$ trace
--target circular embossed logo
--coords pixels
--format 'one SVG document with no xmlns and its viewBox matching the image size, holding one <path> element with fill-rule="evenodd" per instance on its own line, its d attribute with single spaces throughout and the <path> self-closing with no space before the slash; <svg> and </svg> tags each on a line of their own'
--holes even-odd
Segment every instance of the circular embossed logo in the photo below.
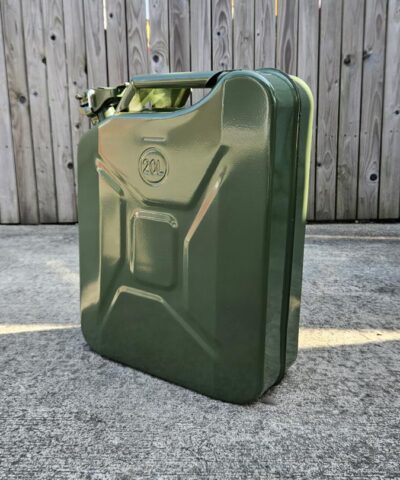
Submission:
<svg viewBox="0 0 400 480">
<path fill-rule="evenodd" d="M 165 177 L 167 173 L 167 164 L 166 160 L 162 154 L 158 150 L 154 148 L 147 148 L 141 155 L 139 161 L 139 172 L 142 179 L 147 183 L 151 185 L 155 185 L 160 183 Z"/>
</svg>

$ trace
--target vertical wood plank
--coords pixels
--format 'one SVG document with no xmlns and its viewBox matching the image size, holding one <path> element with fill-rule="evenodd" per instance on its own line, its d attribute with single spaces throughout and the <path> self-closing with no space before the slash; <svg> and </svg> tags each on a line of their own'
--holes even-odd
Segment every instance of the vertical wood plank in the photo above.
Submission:
<svg viewBox="0 0 400 480">
<path fill-rule="evenodd" d="M 87 62 L 88 86 L 93 87 L 105 86 L 108 84 L 106 50 L 104 25 L 103 2 L 100 0 L 84 0 L 85 35 L 86 44 Z"/>
<path fill-rule="evenodd" d="M 149 6 L 150 22 L 150 64 L 152 73 L 164 73 L 169 71 L 169 38 L 168 15 L 168 0 L 150 0 Z"/>
<path fill-rule="evenodd" d="M 3 0 L 1 3 L 3 26 L 6 67 L 11 115 L 14 152 L 19 203 L 20 219 L 22 223 L 39 223 L 36 182 L 28 101 L 29 96 L 26 72 L 21 6 L 19 0 Z"/>
<path fill-rule="evenodd" d="M 191 70 L 196 71 L 207 71 L 212 69 L 211 62 L 211 4 L 210 0 L 204 0 L 200 2 L 196 1 L 191 1 L 190 6 L 190 17 L 191 21 L 190 30 L 191 37 L 190 41 L 191 47 Z M 192 94 L 192 101 L 196 102 L 204 96 L 205 91 L 201 89 L 193 89 Z"/>
<path fill-rule="evenodd" d="M 189 0 L 169 0 L 169 25 L 170 65 L 171 71 L 190 71 L 190 47 Z"/>
<path fill-rule="evenodd" d="M 213 70 L 226 70 L 232 68 L 232 21 L 231 0 L 212 0 L 212 32 Z"/>
<path fill-rule="evenodd" d="M 298 17 L 298 0 L 279 0 L 278 5 L 277 28 L 277 40 L 276 67 L 290 74 L 296 74 L 297 68 L 297 39 Z M 336 0 L 339 2 L 342 0 Z"/>
<path fill-rule="evenodd" d="M 77 147 L 81 136 L 89 127 L 88 119 L 81 115 L 79 109 L 79 104 L 76 98 L 76 94 L 81 94 L 87 87 L 86 58 L 84 19 L 83 4 L 74 0 L 63 0 L 66 50 L 66 55 L 68 71 L 68 92 L 70 119 L 70 126 L 72 141 L 73 156 L 75 180 L 75 186 L 77 186 Z"/>
<path fill-rule="evenodd" d="M 360 122 L 362 63 L 363 41 L 364 0 L 344 0 L 343 9 L 342 42 L 340 96 L 340 112 L 339 123 L 337 180 L 336 219 L 343 220 L 356 219 L 358 166 L 359 148 L 359 136 Z"/>
<path fill-rule="evenodd" d="M 254 67 L 254 44 L 255 40 L 254 21 L 254 3 L 247 0 L 235 0 L 234 37 L 234 68 L 253 69 Z"/>
<path fill-rule="evenodd" d="M 276 35 L 275 0 L 255 0 L 255 68 L 275 67 Z"/>
<path fill-rule="evenodd" d="M 2 13 L 0 8 L 0 167 L 1 171 L 0 178 L 0 223 L 19 223 L 18 197 L 14 160 L 13 143 L 11 127 L 11 121 L 7 85 L 6 68 L 5 63 L 2 22 Z"/>
<path fill-rule="evenodd" d="M 81 119 L 75 95 L 89 86 L 117 84 L 136 74 L 155 72 L 264 67 L 276 66 L 290 73 L 296 73 L 309 84 L 318 104 L 317 139 L 313 141 L 308 218 L 314 220 L 397 219 L 400 215 L 400 54 L 400 0 L 279 0 L 277 18 L 274 0 L 149 0 L 151 35 L 148 49 L 146 34 L 146 2 L 142 0 L 107 0 L 107 35 L 104 29 L 103 0 L 0 0 L 0 223 L 70 222 L 76 219 L 74 184 L 76 149 L 80 136 L 88 127 L 87 118 Z M 199 99 L 205 92 L 193 91 L 193 100 Z M 319 40 L 319 14 L 322 20 Z"/>
<path fill-rule="evenodd" d="M 384 69 L 384 55 L 386 28 L 386 22 L 387 0 L 367 0 L 365 6 L 364 63 L 363 70 L 361 122 L 358 197 L 358 219 L 377 219 L 378 207 L 379 173 L 381 148 L 383 93 Z"/>
<path fill-rule="evenodd" d="M 399 219 L 400 215 L 399 195 L 400 189 L 400 81 L 399 77 L 400 71 L 400 56 L 399 52 L 400 42 L 400 0 L 390 0 L 388 8 L 387 39 L 386 54 L 386 65 L 384 95 L 382 145 L 380 187 L 379 219 Z"/>
<path fill-rule="evenodd" d="M 28 2 L 22 2 L 27 75 L 29 80 L 29 97 L 33 145 L 38 196 L 39 215 L 41 223 L 57 223 L 57 212 L 51 132 L 48 99 L 46 69 L 46 57 L 44 43 L 44 33 L 41 4 L 41 0 L 32 0 Z"/>
<path fill-rule="evenodd" d="M 146 14 L 145 3 L 141 0 L 126 0 L 126 17 L 127 28 L 128 70 L 129 78 L 135 75 L 144 74 L 149 72 L 149 61 L 147 48 L 146 27 Z"/>
<path fill-rule="evenodd" d="M 318 115 L 317 157 L 316 192 L 316 220 L 333 220 L 335 216 L 336 173 L 337 151 L 338 116 L 341 36 L 341 22 L 342 0 L 326 0 L 321 3 L 321 24 L 319 74 Z"/>
<path fill-rule="evenodd" d="M 69 117 L 69 106 L 66 59 L 62 0 L 54 0 L 50 2 L 43 0 L 42 4 L 45 29 L 45 41 L 47 64 L 49 101 L 51 120 L 56 187 L 58 219 L 60 223 L 76 221 L 76 208 L 73 163 Z"/>
<path fill-rule="evenodd" d="M 107 10 L 107 51 L 108 73 L 109 85 L 117 85 L 126 82 L 128 78 L 127 53 L 126 19 L 125 8 L 125 0 L 107 0 L 106 4 Z"/>
<path fill-rule="evenodd" d="M 317 96 L 318 90 L 318 65 L 319 43 L 319 7 L 318 0 L 299 0 L 298 55 L 298 73 L 299 77 L 306 81 L 312 91 L 314 99 L 314 110 L 313 133 L 311 152 L 310 170 L 309 191 L 308 211 L 307 220 L 314 220 L 315 216 L 315 179 L 316 135 L 317 108 L 318 100 Z"/>
</svg>

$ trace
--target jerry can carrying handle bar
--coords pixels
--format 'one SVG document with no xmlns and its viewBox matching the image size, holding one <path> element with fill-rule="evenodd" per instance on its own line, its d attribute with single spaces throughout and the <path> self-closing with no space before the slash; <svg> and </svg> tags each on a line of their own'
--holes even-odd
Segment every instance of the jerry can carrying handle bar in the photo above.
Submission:
<svg viewBox="0 0 400 480">
<path fill-rule="evenodd" d="M 207 72 L 185 72 L 147 75 L 139 75 L 132 78 L 131 81 L 134 87 L 138 88 L 214 88 L 218 78 L 223 71 L 209 71 Z"/>
<path fill-rule="evenodd" d="M 226 71 L 210 71 L 206 72 L 186 72 L 143 75 L 139 75 L 132 78 L 128 86 L 125 90 L 119 103 L 116 109 L 117 112 L 129 111 L 129 106 L 135 94 L 142 90 L 158 92 L 165 91 L 175 91 L 175 98 L 171 107 L 180 108 L 184 106 L 192 88 L 213 88 L 217 82 L 220 75 Z"/>
</svg>

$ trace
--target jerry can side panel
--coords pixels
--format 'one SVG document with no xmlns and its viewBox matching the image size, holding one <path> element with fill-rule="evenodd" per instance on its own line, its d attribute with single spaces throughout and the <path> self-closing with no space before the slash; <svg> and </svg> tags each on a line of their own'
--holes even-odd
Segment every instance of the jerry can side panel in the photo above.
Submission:
<svg viewBox="0 0 400 480">
<path fill-rule="evenodd" d="M 291 89 L 296 98 L 294 108 L 298 110 L 297 130 L 292 142 L 295 147 L 291 158 L 298 160 L 293 175 L 295 183 L 290 191 L 296 192 L 296 196 L 292 200 L 291 212 L 294 228 L 290 234 L 291 238 L 291 244 L 286 255 L 292 258 L 289 266 L 287 263 L 288 279 L 286 289 L 286 303 L 281 322 L 281 337 L 282 341 L 281 350 L 281 364 L 280 373 L 275 383 L 279 382 L 288 366 L 293 363 L 296 357 L 298 348 L 298 340 L 302 267 L 304 248 L 304 239 L 308 194 L 309 160 L 310 153 L 311 131 L 312 95 L 307 85 L 301 80 L 295 77 L 290 77 L 274 69 L 262 69 L 261 72 L 274 84 L 279 77 L 285 79 L 286 83 L 292 84 Z M 285 132 L 284 123 L 276 129 L 281 132 Z M 282 92 L 277 97 L 281 100 L 285 97 Z M 282 111 L 282 104 L 277 110 Z M 282 357 L 286 350 L 286 358 Z"/>
<path fill-rule="evenodd" d="M 311 150 L 313 117 L 313 99 L 311 90 L 304 81 L 296 77 L 292 77 L 298 90 L 301 104 L 301 108 L 299 121 L 298 162 L 296 212 L 293 255 L 292 279 L 291 284 L 288 325 L 286 355 L 286 369 L 293 363 L 297 357 L 302 282 L 304 249 L 305 231 L 308 201 L 308 194 Z"/>
<path fill-rule="evenodd" d="M 274 97 L 275 113 L 271 126 L 272 148 L 271 158 L 272 168 L 274 172 L 271 183 L 271 194 L 268 213 L 267 252 L 266 258 L 267 268 L 266 306 L 265 351 L 264 380 L 265 390 L 276 383 L 284 367 L 284 361 L 286 350 L 287 307 L 289 299 L 290 271 L 291 265 L 289 261 L 292 238 L 292 227 L 294 220 L 294 211 L 293 206 L 294 200 L 293 179 L 297 167 L 295 155 L 296 151 L 297 129 L 297 100 L 293 87 L 286 76 L 269 69 L 260 71 L 271 85 L 271 91 Z"/>
</svg>

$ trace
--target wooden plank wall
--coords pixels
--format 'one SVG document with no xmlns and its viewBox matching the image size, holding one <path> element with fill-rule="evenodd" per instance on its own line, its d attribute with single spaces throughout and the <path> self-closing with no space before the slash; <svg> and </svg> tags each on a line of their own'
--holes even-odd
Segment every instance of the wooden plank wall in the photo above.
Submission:
<svg viewBox="0 0 400 480">
<path fill-rule="evenodd" d="M 90 86 L 112 85 L 125 81 L 135 74 L 192 70 L 275 67 L 300 76 L 309 84 L 315 98 L 308 220 L 320 221 L 388 220 L 400 217 L 400 0 L 33 0 L 0 0 L 0 223 L 67 223 L 76 221 L 76 177 L 77 145 L 80 137 L 89 127 L 87 119 L 80 116 L 75 95 Z M 191 101 L 197 101 L 205 92 L 194 90 Z"/>
</svg>

